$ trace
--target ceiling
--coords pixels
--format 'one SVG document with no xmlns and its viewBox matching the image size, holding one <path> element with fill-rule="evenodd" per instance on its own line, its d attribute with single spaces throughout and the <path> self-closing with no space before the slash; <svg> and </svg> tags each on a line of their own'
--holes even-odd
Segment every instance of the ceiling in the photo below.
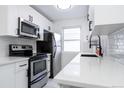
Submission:
<svg viewBox="0 0 124 93">
<path fill-rule="evenodd" d="M 66 10 L 62 10 L 58 8 L 57 9 L 55 5 L 31 5 L 32 9 L 33 8 L 43 15 L 49 19 L 49 20 L 54 22 L 55 21 L 63 20 L 72 19 L 81 18 L 87 15 L 88 6 L 86 5 L 73 5 L 72 8 Z"/>
</svg>

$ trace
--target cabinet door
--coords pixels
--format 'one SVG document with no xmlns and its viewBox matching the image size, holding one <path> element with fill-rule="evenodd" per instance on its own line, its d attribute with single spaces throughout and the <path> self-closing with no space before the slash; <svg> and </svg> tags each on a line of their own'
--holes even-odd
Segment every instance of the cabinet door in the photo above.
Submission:
<svg viewBox="0 0 124 93">
<path fill-rule="evenodd" d="M 15 64 L 8 64 L 10 65 L 6 65 L 0 66 L 0 88 L 14 88 L 15 86 Z"/>
<path fill-rule="evenodd" d="M 7 35 L 16 36 L 18 36 L 17 31 L 18 33 L 17 29 L 18 31 L 18 11 L 17 7 L 13 5 L 14 6 L 8 5 L 10 6 L 6 6 L 8 7 L 8 11 L 7 18 L 8 19 L 7 24 Z"/>
<path fill-rule="evenodd" d="M 28 61 L 24 61 L 22 62 L 16 63 L 16 87 L 19 88 L 27 88 L 28 86 L 28 80 L 27 73 L 28 65 Z"/>
<path fill-rule="evenodd" d="M 21 71 L 20 71 L 16 73 L 16 87 L 19 88 L 27 88 L 28 86 L 28 81 L 27 74 L 27 70 L 26 69 Z"/>
<path fill-rule="evenodd" d="M 124 23 L 124 11 L 123 13 L 124 9 L 124 5 L 95 5 L 95 10 L 94 8 L 95 12 L 95 25 L 100 25 L 109 24 Z"/>
</svg>

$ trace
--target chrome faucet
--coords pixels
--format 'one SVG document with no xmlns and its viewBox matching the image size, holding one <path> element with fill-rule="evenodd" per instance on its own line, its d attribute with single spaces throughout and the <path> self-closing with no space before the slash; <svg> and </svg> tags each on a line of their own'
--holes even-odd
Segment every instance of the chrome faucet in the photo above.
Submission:
<svg viewBox="0 0 124 93">
<path fill-rule="evenodd" d="M 99 56 L 103 56 L 102 52 L 101 39 L 99 35 L 97 35 L 98 39 L 99 44 L 98 42 L 98 44 L 92 44 L 92 34 L 90 37 L 89 44 L 89 48 L 93 47 L 91 46 L 96 46 L 97 47 L 98 45 L 99 49 Z"/>
</svg>

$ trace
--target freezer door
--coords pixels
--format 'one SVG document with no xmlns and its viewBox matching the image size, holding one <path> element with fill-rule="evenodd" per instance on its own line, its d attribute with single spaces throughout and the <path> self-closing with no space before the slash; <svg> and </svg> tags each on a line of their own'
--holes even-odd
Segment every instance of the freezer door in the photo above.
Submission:
<svg viewBox="0 0 124 93">
<path fill-rule="evenodd" d="M 52 48 L 53 46 L 52 51 L 53 52 L 52 55 L 54 59 L 56 54 L 57 48 L 56 41 L 54 35 L 52 37 Z"/>
<path fill-rule="evenodd" d="M 61 36 L 59 34 L 55 33 L 53 35 L 53 39 L 52 37 L 53 41 L 52 39 L 53 44 L 52 42 L 53 46 L 53 57 L 55 58 L 56 53 L 57 49 L 57 47 L 61 47 Z"/>
<path fill-rule="evenodd" d="M 56 42 L 56 46 L 61 46 L 61 36 L 59 34 L 55 33 L 54 32 L 54 37 Z"/>
<path fill-rule="evenodd" d="M 57 47 L 55 58 L 53 58 L 53 75 L 55 76 L 61 69 L 61 47 Z"/>
</svg>

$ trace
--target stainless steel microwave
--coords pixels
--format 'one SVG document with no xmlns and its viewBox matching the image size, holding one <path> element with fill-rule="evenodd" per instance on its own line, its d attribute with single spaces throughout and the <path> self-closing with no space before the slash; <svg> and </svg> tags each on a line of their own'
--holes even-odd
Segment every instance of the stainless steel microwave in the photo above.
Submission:
<svg viewBox="0 0 124 93">
<path fill-rule="evenodd" d="M 39 32 L 39 26 L 31 22 L 19 17 L 18 20 L 18 35 L 21 36 L 30 37 L 34 38 L 38 38 Z"/>
</svg>

